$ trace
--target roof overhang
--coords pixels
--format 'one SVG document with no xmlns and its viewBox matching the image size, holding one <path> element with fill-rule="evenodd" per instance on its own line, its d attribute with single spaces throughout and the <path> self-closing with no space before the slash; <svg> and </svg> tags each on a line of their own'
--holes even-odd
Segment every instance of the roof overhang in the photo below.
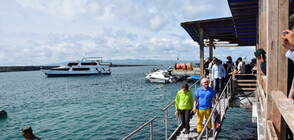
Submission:
<svg viewBox="0 0 294 140">
<path fill-rule="evenodd" d="M 194 41 L 200 43 L 199 36 L 199 31 L 202 29 L 204 33 L 203 38 L 205 40 L 212 40 L 205 44 L 207 46 L 213 42 L 214 46 L 218 47 L 219 46 L 214 44 L 222 44 L 221 46 L 233 47 L 236 46 L 256 46 L 257 30 L 257 24 L 258 4 L 258 0 L 228 0 L 229 6 L 232 13 L 232 17 L 218 18 L 214 19 L 202 20 L 186 22 L 181 23 L 181 25 L 188 33 Z M 221 43 L 225 41 L 227 43 Z"/>
</svg>

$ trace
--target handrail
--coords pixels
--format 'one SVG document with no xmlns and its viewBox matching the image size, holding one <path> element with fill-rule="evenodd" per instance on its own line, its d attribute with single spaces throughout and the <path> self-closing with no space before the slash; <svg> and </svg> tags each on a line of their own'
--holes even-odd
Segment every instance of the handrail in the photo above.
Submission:
<svg viewBox="0 0 294 140">
<path fill-rule="evenodd" d="M 150 140 L 153 140 L 153 126 L 152 122 L 158 117 L 156 115 L 155 117 L 147 122 L 143 125 L 141 126 L 137 129 L 131 133 L 127 136 L 122 139 L 123 140 L 127 140 L 128 139 L 133 135 L 139 131 L 150 123 Z"/>
<path fill-rule="evenodd" d="M 173 100 L 170 104 L 163 109 L 161 110 L 163 111 L 167 110 L 169 107 L 175 103 L 175 100 Z"/>
<path fill-rule="evenodd" d="M 280 113 L 291 130 L 293 133 L 294 131 L 294 116 L 293 109 L 294 111 L 294 106 L 282 91 L 272 91 L 270 95 L 272 96 L 273 102 L 276 106 L 278 109 Z"/>
<path fill-rule="evenodd" d="M 197 140 L 200 140 L 202 137 L 204 133 L 204 130 L 206 130 L 206 134 L 208 137 L 208 133 L 207 130 L 208 124 L 212 118 L 212 116 L 213 116 L 215 111 L 217 107 L 220 103 L 220 99 L 224 94 L 226 92 L 224 92 L 229 86 L 229 82 L 231 86 L 232 77 L 231 76 L 227 83 L 221 94 L 217 100 L 217 102 L 213 108 L 209 117 L 206 121 L 206 122 L 203 128 L 206 128 L 204 129 L 203 129 L 197 138 Z M 215 139 L 215 135 L 214 134 L 215 134 L 214 119 L 213 117 L 213 121 L 214 122 L 211 122 L 213 126 L 213 138 Z M 231 98 L 227 96 L 229 100 Z M 221 117 L 220 119 L 222 120 L 223 118 Z M 228 95 L 228 92 L 227 93 Z M 225 107 L 225 104 L 224 105 Z M 224 117 L 224 114 L 223 115 Z"/>
<path fill-rule="evenodd" d="M 165 140 L 168 140 L 168 108 L 174 104 L 175 102 L 175 100 L 172 101 L 172 102 L 163 109 L 161 110 L 164 111 L 165 111 Z M 200 82 L 201 79 L 198 80 L 188 88 L 191 89 L 194 85 L 196 89 L 196 85 L 199 81 Z M 180 121 L 178 118 L 178 126 L 180 126 Z"/>
<path fill-rule="evenodd" d="M 190 90 L 193 86 L 194 86 L 199 82 L 200 82 L 201 79 L 198 80 L 189 87 Z"/>
</svg>

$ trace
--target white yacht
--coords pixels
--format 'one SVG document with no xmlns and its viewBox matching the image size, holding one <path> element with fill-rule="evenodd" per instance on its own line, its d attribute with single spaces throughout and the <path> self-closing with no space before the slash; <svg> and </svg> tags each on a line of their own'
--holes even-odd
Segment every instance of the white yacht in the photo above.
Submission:
<svg viewBox="0 0 294 140">
<path fill-rule="evenodd" d="M 42 70 L 45 74 L 47 77 L 51 77 L 70 76 L 75 76 L 94 75 L 107 75 L 111 74 L 110 68 L 108 67 L 112 64 L 110 63 L 105 63 L 102 61 L 102 57 L 85 57 L 81 60 L 68 62 L 67 66 L 61 66 L 53 68 L 50 70 Z"/>
<path fill-rule="evenodd" d="M 153 71 L 147 74 L 145 78 L 150 82 L 159 83 L 164 83 L 175 82 L 175 78 L 169 74 L 170 73 L 166 70 L 153 70 Z"/>
</svg>

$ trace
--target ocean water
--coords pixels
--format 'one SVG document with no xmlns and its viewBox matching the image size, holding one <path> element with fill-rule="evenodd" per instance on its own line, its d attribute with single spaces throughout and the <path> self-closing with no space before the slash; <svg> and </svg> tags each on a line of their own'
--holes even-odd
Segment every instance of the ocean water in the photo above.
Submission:
<svg viewBox="0 0 294 140">
<path fill-rule="evenodd" d="M 47 78 L 41 71 L 20 72 L 12 72 L 0 73 L 0 109 L 4 109 L 8 113 L 8 117 L 0 120 L 0 140 L 23 139 L 20 133 L 22 127 L 28 126 L 32 126 L 34 134 L 43 139 L 79 140 L 83 139 L 87 140 L 91 139 L 96 140 L 112 140 L 121 139 L 155 116 L 159 117 L 153 122 L 154 138 L 164 140 L 164 131 L 165 129 L 163 108 L 175 99 L 177 91 L 181 88 L 181 82 L 169 84 L 160 84 L 148 83 L 144 78 L 146 73 L 150 71 L 154 68 L 158 68 L 162 69 L 167 67 L 160 67 L 148 66 L 144 67 L 124 67 L 112 68 L 112 74 L 105 76 L 67 77 Z M 230 108 L 219 139 L 256 139 L 256 124 L 251 123 L 251 114 L 244 109 L 236 108 Z M 174 115 L 175 109 L 173 105 L 169 110 L 169 136 L 177 126 L 177 122 Z M 150 126 L 147 126 L 132 137 L 132 139 L 149 139 Z"/>
</svg>

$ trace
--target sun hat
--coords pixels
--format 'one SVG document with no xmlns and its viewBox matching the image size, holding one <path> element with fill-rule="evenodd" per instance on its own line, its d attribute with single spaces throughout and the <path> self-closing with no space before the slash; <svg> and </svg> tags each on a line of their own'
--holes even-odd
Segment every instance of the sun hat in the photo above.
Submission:
<svg viewBox="0 0 294 140">
<path fill-rule="evenodd" d="M 261 48 L 257 50 L 256 49 L 256 53 L 255 51 L 254 54 L 256 57 L 259 56 L 261 56 L 259 55 L 265 53 L 265 51 Z"/>
</svg>

